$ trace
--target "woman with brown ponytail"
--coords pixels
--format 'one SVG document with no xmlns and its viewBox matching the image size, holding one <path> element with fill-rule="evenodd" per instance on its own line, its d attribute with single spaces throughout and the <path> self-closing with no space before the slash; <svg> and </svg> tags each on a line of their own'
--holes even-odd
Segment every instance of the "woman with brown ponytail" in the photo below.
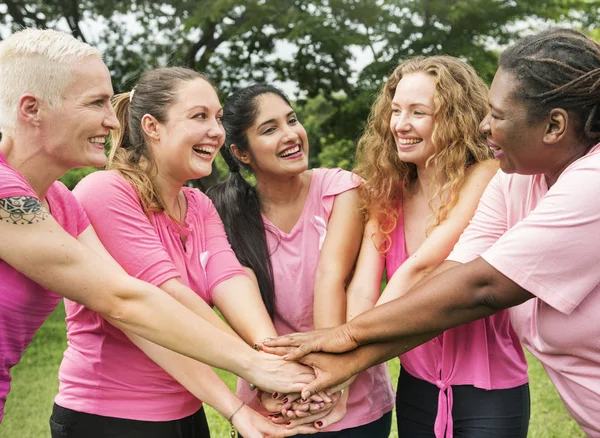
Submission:
<svg viewBox="0 0 600 438">
<path fill-rule="evenodd" d="M 185 68 L 161 68 L 143 74 L 132 92 L 115 96 L 112 102 L 121 126 L 112 137 L 108 170 L 93 173 L 80 182 L 74 192 L 110 256 L 129 274 L 155 285 L 222 330 L 225 337 L 238 336 L 217 317 L 209 306 L 216 305 L 239 335 L 250 345 L 275 332 L 255 285 L 248 277 L 229 246 L 221 221 L 210 200 L 200 191 L 182 186 L 187 180 L 209 175 L 215 156 L 225 139 L 221 123 L 222 111 L 214 86 L 201 74 Z M 292 435 L 300 431 L 311 432 L 314 428 L 306 426 L 298 430 L 288 430 L 273 424 L 255 412 L 237 398 L 208 366 L 175 354 L 112 327 L 96 313 L 74 302 L 65 301 L 69 344 L 59 371 L 60 386 L 51 420 L 53 438 L 68 436 L 142 438 L 202 438 L 210 436 L 201 401 L 208 402 L 247 437 Z M 313 376 L 311 368 L 285 362 L 276 357 L 256 352 L 240 341 L 234 350 L 220 349 L 228 369 L 271 391 L 291 391 Z M 250 358 L 258 367 L 260 374 L 254 373 L 245 358 Z"/>
</svg>

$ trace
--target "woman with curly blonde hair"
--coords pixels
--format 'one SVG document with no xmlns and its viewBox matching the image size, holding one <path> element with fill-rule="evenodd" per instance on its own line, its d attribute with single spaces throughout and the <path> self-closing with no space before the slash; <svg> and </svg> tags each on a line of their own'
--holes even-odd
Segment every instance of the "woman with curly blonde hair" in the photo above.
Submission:
<svg viewBox="0 0 600 438">
<path fill-rule="evenodd" d="M 489 148 L 477 128 L 488 111 L 487 87 L 468 64 L 450 56 L 413 57 L 400 63 L 385 84 L 373 107 L 365 133 L 358 143 L 356 172 L 367 181 L 360 188 L 364 213 L 368 221 L 354 278 L 348 289 L 348 320 L 371 307 L 401 296 L 445 260 L 473 215 L 483 191 L 498 168 Z M 473 437 L 486 436 L 526 437 L 529 418 L 529 397 L 526 361 L 520 344 L 505 311 L 490 317 L 448 330 L 430 341 L 400 356 L 401 368 L 396 401 L 399 436 Z M 381 297 L 379 284 L 385 266 L 388 283 Z"/>
</svg>

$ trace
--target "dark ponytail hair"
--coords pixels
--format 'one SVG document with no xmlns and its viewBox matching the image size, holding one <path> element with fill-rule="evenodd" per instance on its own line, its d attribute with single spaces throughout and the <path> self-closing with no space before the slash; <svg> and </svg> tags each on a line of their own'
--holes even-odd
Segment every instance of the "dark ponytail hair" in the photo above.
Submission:
<svg viewBox="0 0 600 438">
<path fill-rule="evenodd" d="M 581 33 L 570 29 L 552 29 L 521 39 L 501 54 L 499 64 L 502 69 L 512 74 L 521 82 L 514 97 L 524 103 L 529 114 L 529 121 L 543 120 L 553 108 L 560 107 L 576 115 L 576 120 L 580 125 L 581 136 L 588 145 L 596 144 L 600 138 L 600 45 Z"/>
<path fill-rule="evenodd" d="M 220 151 L 229 168 L 230 174 L 226 180 L 208 189 L 206 193 L 212 200 L 223 221 L 230 244 L 241 264 L 253 270 L 256 276 L 264 304 L 270 316 L 273 317 L 275 305 L 275 291 L 272 265 L 266 235 L 269 230 L 265 228 L 261 213 L 261 202 L 255 187 L 249 184 L 239 171 L 243 169 L 251 171 L 250 167 L 238 160 L 231 151 L 231 146 L 235 145 L 239 151 L 252 155 L 246 131 L 256 122 L 259 109 L 258 98 L 265 94 L 274 94 L 280 97 L 291 106 L 290 102 L 286 95 L 276 87 L 265 84 L 255 84 L 232 94 L 225 102 L 223 112 L 223 125 L 226 131 L 226 144 Z"/>
</svg>

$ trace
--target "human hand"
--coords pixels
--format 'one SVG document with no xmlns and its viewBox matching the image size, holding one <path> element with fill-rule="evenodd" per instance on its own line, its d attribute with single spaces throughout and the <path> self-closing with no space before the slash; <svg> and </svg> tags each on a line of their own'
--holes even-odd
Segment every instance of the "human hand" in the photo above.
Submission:
<svg viewBox="0 0 600 438">
<path fill-rule="evenodd" d="M 317 413 L 328 412 L 337 404 L 343 392 L 338 392 L 334 394 L 329 393 L 329 391 L 325 391 L 311 396 L 308 400 L 297 399 L 288 404 L 284 405 L 281 412 L 284 417 L 291 418 L 304 418 Z"/>
<path fill-rule="evenodd" d="M 246 438 L 255 438 L 270 437 L 275 438 L 292 436 L 299 433 L 306 434 L 313 434 L 319 430 L 312 425 L 299 425 L 294 428 L 286 427 L 275 423 L 264 417 L 246 405 L 244 405 L 239 412 L 234 415 L 232 422 L 235 428 Z"/>
<path fill-rule="evenodd" d="M 276 416 L 272 418 L 272 421 L 278 424 L 285 424 L 287 428 L 299 427 L 304 425 L 311 424 L 319 431 L 341 420 L 346 414 L 347 395 L 341 391 L 329 397 L 332 402 L 324 404 L 318 412 L 302 411 L 297 411 L 294 413 L 290 411 L 280 417 Z M 302 415 L 296 416 L 297 412 Z"/>
<path fill-rule="evenodd" d="M 267 339 L 261 341 L 258 345 L 261 350 L 270 353 L 284 356 L 285 360 L 296 360 L 312 352 L 343 353 L 357 348 L 358 344 L 351 335 L 347 324 L 332 328 L 303 333 L 295 333 Z"/>
<path fill-rule="evenodd" d="M 315 373 L 315 379 L 305 386 L 301 392 L 302 398 L 307 399 L 313 395 L 325 391 L 327 392 L 326 388 L 332 388 L 335 390 L 342 388 L 353 381 L 353 377 L 358 371 L 354 363 L 351 359 L 348 354 L 338 354 L 312 353 L 300 359 L 303 364 L 312 367 Z"/>
<path fill-rule="evenodd" d="M 300 392 L 305 385 L 313 380 L 315 376 L 313 371 L 310 367 L 294 362 L 285 360 L 279 356 L 260 352 L 257 355 L 257 360 L 255 363 L 253 374 L 250 381 L 260 388 L 268 392 L 276 392 L 280 394 L 296 393 Z"/>
</svg>

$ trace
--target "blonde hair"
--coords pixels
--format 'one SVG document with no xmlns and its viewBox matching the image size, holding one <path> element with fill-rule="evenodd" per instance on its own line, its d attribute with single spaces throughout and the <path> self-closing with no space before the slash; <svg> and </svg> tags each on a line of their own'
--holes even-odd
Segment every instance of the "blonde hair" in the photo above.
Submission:
<svg viewBox="0 0 600 438">
<path fill-rule="evenodd" d="M 117 117 L 120 123 L 120 128 L 111 132 L 111 149 L 109 154 L 107 168 L 119 171 L 135 188 L 140 198 L 141 205 L 146 215 L 150 218 L 153 212 L 165 211 L 165 204 L 153 180 L 157 173 L 157 166 L 141 123 L 144 115 L 149 114 L 161 123 L 166 123 L 168 110 L 177 102 L 177 92 L 180 85 L 185 82 L 200 79 L 210 82 L 204 75 L 188 68 L 178 67 L 166 67 L 152 70 L 141 75 L 138 83 L 131 92 L 118 94 L 113 97 L 112 102 Z M 173 220 L 177 221 L 175 217 L 170 216 Z"/>
<path fill-rule="evenodd" d="M 17 107 L 20 97 L 26 93 L 32 93 L 51 108 L 59 108 L 62 103 L 62 94 L 71 81 L 73 63 L 90 56 L 102 56 L 98 50 L 66 33 L 50 30 L 26 29 L 14 34 L 0 43 L 0 129 L 7 134 L 13 133 L 17 127 Z"/>
<path fill-rule="evenodd" d="M 491 158 L 491 152 L 478 129 L 480 121 L 484 118 L 488 110 L 487 99 L 487 87 L 470 65 L 450 56 L 433 56 L 407 59 L 399 64 L 383 86 L 372 108 L 366 130 L 358 142 L 356 172 L 367 181 L 359 188 L 363 203 L 364 216 L 378 219 L 381 233 L 386 237 L 386 244 L 390 243 L 389 235 L 396 225 L 402 194 L 417 177 L 416 164 L 400 161 L 390 127 L 391 105 L 397 86 L 403 76 L 412 73 L 423 72 L 433 77 L 436 82 L 433 119 L 434 123 L 432 138 L 434 153 L 427 161 L 427 165 L 435 170 L 431 188 L 430 207 L 438 198 L 441 202 L 434 212 L 434 218 L 427 231 L 440 224 L 457 201 L 459 192 L 465 180 L 467 168 L 471 165 Z"/>
</svg>

